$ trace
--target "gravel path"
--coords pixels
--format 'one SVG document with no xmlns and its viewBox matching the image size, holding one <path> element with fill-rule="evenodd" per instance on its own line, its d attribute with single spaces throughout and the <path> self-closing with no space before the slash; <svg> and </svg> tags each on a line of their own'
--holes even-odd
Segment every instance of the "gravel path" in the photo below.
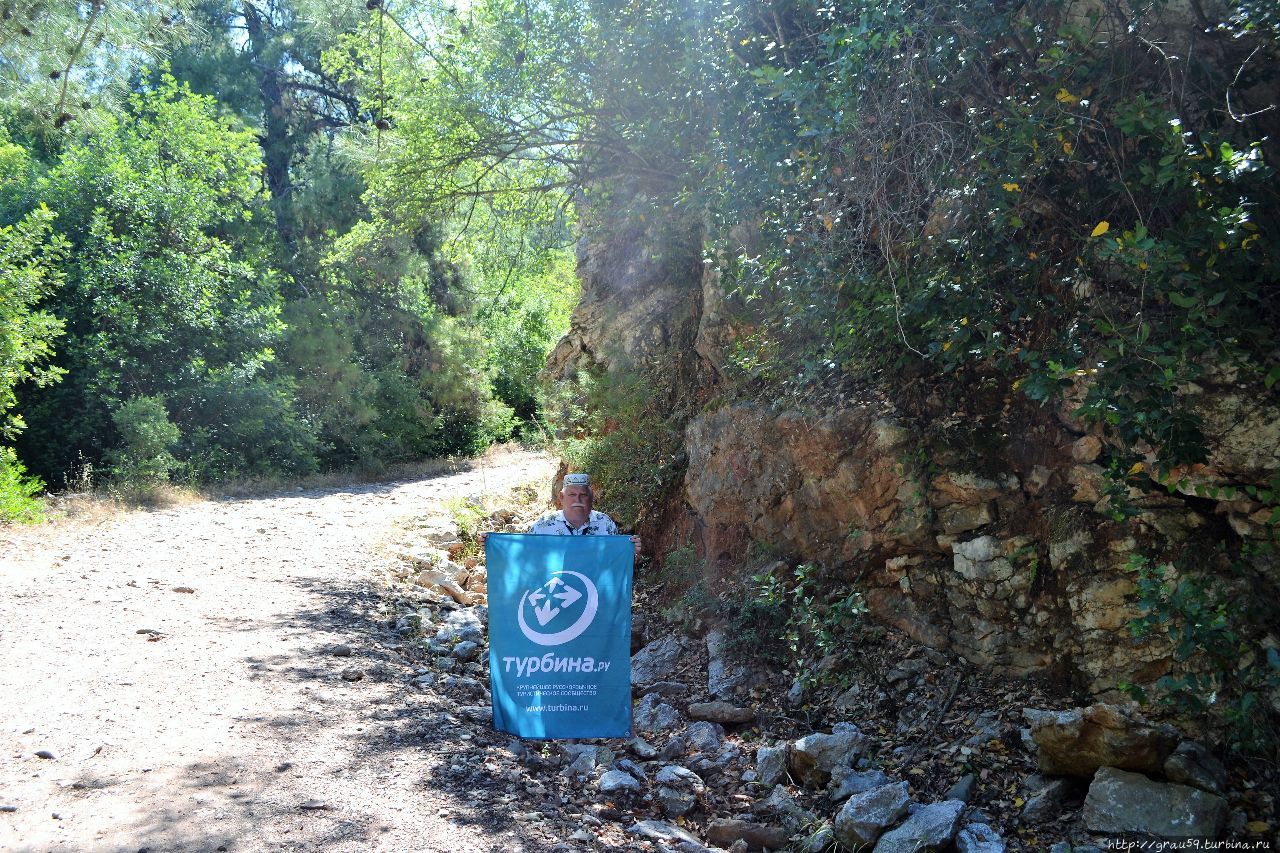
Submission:
<svg viewBox="0 0 1280 853">
<path fill-rule="evenodd" d="M 521 824 L 437 783 L 450 745 L 425 746 L 418 722 L 434 698 L 406 686 L 407 663 L 387 647 L 372 573 L 389 559 L 376 548 L 398 524 L 444 515 L 443 498 L 499 492 L 522 482 L 548 483 L 554 464 L 543 455 L 510 452 L 473 467 L 421 480 L 287 493 L 263 498 L 204 502 L 162 511 L 129 513 L 92 527 L 71 524 L 0 530 L 0 848 L 7 851 L 425 851 L 538 850 L 521 835 Z M 359 681 L 343 680 L 349 667 L 364 674 Z M 338 645 L 350 646 L 350 658 L 334 654 Z"/>
</svg>

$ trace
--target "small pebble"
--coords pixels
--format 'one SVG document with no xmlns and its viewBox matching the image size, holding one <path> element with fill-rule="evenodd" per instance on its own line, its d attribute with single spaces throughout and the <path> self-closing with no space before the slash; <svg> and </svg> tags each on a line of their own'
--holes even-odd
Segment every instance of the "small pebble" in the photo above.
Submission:
<svg viewBox="0 0 1280 853">
<path fill-rule="evenodd" d="M 35 756 L 42 759 L 51 760 L 55 758 L 55 754 L 48 750 L 40 750 L 35 752 Z"/>
</svg>

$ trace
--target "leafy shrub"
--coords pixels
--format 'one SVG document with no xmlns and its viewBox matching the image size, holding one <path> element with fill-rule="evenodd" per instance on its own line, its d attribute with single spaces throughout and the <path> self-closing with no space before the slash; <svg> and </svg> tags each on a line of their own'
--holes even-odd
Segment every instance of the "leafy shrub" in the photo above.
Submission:
<svg viewBox="0 0 1280 853">
<path fill-rule="evenodd" d="M 561 454 L 574 469 L 589 472 L 602 497 L 601 504 L 623 527 L 633 527 L 660 504 L 662 498 L 674 487 L 684 470 L 680 415 L 663 411 L 661 384 L 653 377 L 640 373 L 593 377 L 582 375 L 562 383 L 553 393 L 557 400 L 548 411 L 561 434 Z"/>
<path fill-rule="evenodd" d="M 1162 564 L 1137 554 L 1131 556 L 1126 568 L 1137 576 L 1138 600 L 1144 614 L 1129 623 L 1133 636 L 1148 639 L 1167 637 L 1175 666 L 1154 685 L 1156 699 L 1182 714 L 1209 724 L 1213 729 L 1224 732 L 1232 746 L 1247 753 L 1275 753 L 1280 747 L 1277 737 L 1277 711 L 1269 706 L 1280 687 L 1280 649 L 1259 639 L 1258 625 L 1275 625 L 1275 605 L 1240 593 L 1239 584 L 1231 580 L 1245 576 L 1245 567 L 1239 560 L 1231 561 L 1231 570 L 1226 576 L 1211 574 L 1186 562 Z M 1148 692 L 1135 684 L 1126 687 L 1140 701 L 1149 701 Z M 1268 552 L 1263 558 L 1274 556 L 1274 546 L 1255 546 Z"/>
<path fill-rule="evenodd" d="M 760 572 L 752 576 L 752 595 L 736 617 L 734 636 L 748 648 L 760 633 L 765 633 L 771 642 L 765 646 L 779 663 L 799 665 L 806 661 L 816 662 L 839 652 L 868 609 L 859 590 L 835 583 L 820 565 L 806 562 L 781 572 L 782 563 L 778 563 L 770 570 Z M 822 679 L 816 670 L 803 666 L 797 677 L 809 685 Z"/>
<path fill-rule="evenodd" d="M 26 523 L 42 521 L 44 516 L 42 504 L 33 498 L 44 489 L 44 483 L 37 478 L 28 477 L 25 468 L 11 448 L 0 447 L 0 522 L 15 522 Z"/>
<path fill-rule="evenodd" d="M 177 426 L 171 422 L 163 399 L 158 396 L 139 396 L 126 401 L 111 412 L 120 443 L 106 454 L 112 478 L 117 487 L 128 489 L 142 488 L 167 481 L 171 472 L 179 464 L 170 451 L 182 435 Z"/>
<path fill-rule="evenodd" d="M 243 365 L 208 371 L 200 380 L 174 393 L 175 418 L 184 433 L 179 446 L 187 476 L 195 482 L 212 482 L 238 477 L 262 477 L 273 474 L 300 475 L 316 471 L 320 443 L 314 426 L 297 413 L 293 383 L 286 377 L 270 377 L 260 365 Z"/>
<path fill-rule="evenodd" d="M 114 442 L 113 402 L 160 395 L 172 401 L 189 394 L 207 372 L 269 362 L 280 332 L 278 278 L 264 259 L 261 246 L 245 235 L 268 213 L 260 179 L 261 153 L 254 132 L 225 119 L 213 99 L 197 95 L 168 76 L 131 96 L 126 115 L 105 118 L 94 136 L 69 142 L 34 189 L 56 215 L 52 228 L 69 246 L 61 269 L 65 280 L 46 299 L 44 307 L 65 322 L 66 330 L 55 364 L 67 373 L 59 386 L 27 391 L 22 410 L 32 427 L 20 440 L 19 448 L 31 468 L 49 479 L 70 469 L 78 452 L 95 461 Z M 147 467 L 150 457 L 132 455 L 117 462 L 147 480 L 169 467 Z"/>
</svg>

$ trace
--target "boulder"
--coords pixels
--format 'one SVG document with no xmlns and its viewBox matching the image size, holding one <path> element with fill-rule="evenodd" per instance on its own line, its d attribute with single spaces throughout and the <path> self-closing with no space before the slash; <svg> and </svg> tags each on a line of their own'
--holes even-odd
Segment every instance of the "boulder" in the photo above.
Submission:
<svg viewBox="0 0 1280 853">
<path fill-rule="evenodd" d="M 786 775 L 788 747 L 784 744 L 775 746 L 762 746 L 757 749 L 756 758 L 756 764 L 760 782 L 766 785 L 774 785 Z"/>
<path fill-rule="evenodd" d="M 1006 846 L 1000 835 L 988 825 L 984 823 L 971 823 L 958 832 L 955 841 L 956 853 L 1005 853 Z"/>
<path fill-rule="evenodd" d="M 887 828 L 892 826 L 907 813 L 909 798 L 908 784 L 904 781 L 883 786 L 852 796 L 841 809 L 834 819 L 833 829 L 838 840 L 846 846 L 854 849 L 875 843 Z"/>
<path fill-rule="evenodd" d="M 737 706 L 726 702 L 717 701 L 702 703 L 693 703 L 688 706 L 688 716 L 694 720 L 701 720 L 724 724 L 736 724 L 749 722 L 755 719 L 756 714 L 754 710 Z"/>
<path fill-rule="evenodd" d="M 1169 781 L 1190 786 L 1221 795 L 1227 783 L 1227 771 L 1223 766 L 1202 744 L 1192 741 L 1183 741 L 1164 763 L 1164 774 Z"/>
<path fill-rule="evenodd" d="M 684 643 L 675 635 L 668 635 L 646 645 L 631 658 L 631 683 L 635 685 L 648 684 L 661 681 L 672 672 L 678 659 L 684 650 Z"/>
<path fill-rule="evenodd" d="M 613 769 L 604 772 L 601 776 L 598 783 L 599 790 L 603 793 L 636 792 L 640 791 L 642 787 L 641 783 L 630 774 L 621 770 Z"/>
<path fill-rule="evenodd" d="M 711 754 L 717 753 L 722 745 L 722 730 L 717 724 L 705 721 L 699 721 L 690 725 L 684 734 L 692 748 L 700 752 Z"/>
<path fill-rule="evenodd" d="M 917 853 L 924 851 L 941 850 L 948 847 L 956 836 L 965 807 L 963 802 L 951 800 L 931 804 L 917 810 L 901 825 L 881 836 L 874 849 L 875 853 Z"/>
<path fill-rule="evenodd" d="M 1140 833 L 1166 838 L 1216 838 L 1222 830 L 1227 816 L 1227 802 L 1217 795 L 1183 785 L 1155 782 L 1140 774 L 1109 767 L 1099 769 L 1091 784 L 1084 804 L 1083 819 L 1089 831 L 1107 833 Z"/>
<path fill-rule="evenodd" d="M 789 751 L 789 766 L 794 776 L 805 785 L 816 788 L 825 785 L 829 780 L 833 771 L 850 767 L 864 748 L 866 739 L 857 726 L 850 723 L 837 723 L 830 734 L 820 733 L 809 735 L 794 742 Z"/>
<path fill-rule="evenodd" d="M 659 694 L 649 694 L 642 698 L 635 707 L 633 715 L 633 723 L 638 730 L 659 733 L 667 731 L 678 725 L 680 721 L 679 713 L 671 706 L 662 702 Z"/>
<path fill-rule="evenodd" d="M 855 771 L 850 769 L 843 772 L 833 773 L 828 792 L 829 798 L 834 802 L 841 802 L 854 795 L 863 793 L 870 790 L 890 784 L 892 780 L 882 772 L 877 770 L 867 771 Z"/>
<path fill-rule="evenodd" d="M 778 850 L 786 848 L 789 842 L 789 835 L 782 828 L 763 825 L 739 819 L 716 819 L 709 822 L 706 832 L 707 838 L 712 844 L 728 847 L 739 840 L 745 841 L 748 848 Z"/>
<path fill-rule="evenodd" d="M 1053 775 L 1091 776 L 1101 766 L 1158 773 L 1178 743 L 1178 733 L 1170 727 L 1153 725 L 1133 711 L 1117 705 L 1097 704 L 1089 707 L 1058 712 L 1024 709 L 1024 717 L 1030 725 L 1032 739 L 1038 745 L 1037 760 L 1041 772 Z"/>
</svg>

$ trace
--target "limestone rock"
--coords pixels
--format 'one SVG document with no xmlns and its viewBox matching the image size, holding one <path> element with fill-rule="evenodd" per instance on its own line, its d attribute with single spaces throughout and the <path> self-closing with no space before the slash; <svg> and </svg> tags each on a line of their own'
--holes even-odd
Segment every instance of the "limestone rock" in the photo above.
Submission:
<svg viewBox="0 0 1280 853">
<path fill-rule="evenodd" d="M 685 842 L 697 845 L 697 849 L 705 848 L 700 840 L 686 831 L 670 823 L 652 820 L 645 820 L 637 823 L 628 828 L 629 833 L 657 841 L 671 843 L 678 843 Z"/>
<path fill-rule="evenodd" d="M 680 721 L 679 713 L 671 706 L 662 702 L 659 694 L 648 694 L 642 698 L 635 708 L 633 715 L 633 723 L 638 730 L 659 733 L 668 731 L 678 725 Z"/>
<path fill-rule="evenodd" d="M 1005 853 L 1006 846 L 1000 835 L 988 825 L 984 823 L 971 823 L 959 831 L 955 840 L 956 853 Z"/>
<path fill-rule="evenodd" d="M 657 802 L 665 815 L 672 818 L 680 817 L 692 811 L 696 806 L 698 801 L 697 794 L 691 791 L 679 788 L 674 788 L 670 786 L 660 786 L 656 793 Z"/>
<path fill-rule="evenodd" d="M 809 735 L 794 742 L 789 751 L 789 765 L 792 772 L 799 781 L 811 787 L 821 787 L 829 780 L 833 771 L 851 766 L 863 749 L 866 739 L 857 726 L 850 723 L 836 723 L 831 734 L 820 733 Z"/>
<path fill-rule="evenodd" d="M 950 788 L 944 796 L 944 800 L 957 800 L 967 803 L 971 802 L 976 784 L 977 778 L 975 774 L 971 773 L 965 775 Z"/>
<path fill-rule="evenodd" d="M 1071 453 L 1073 460 L 1079 463 L 1086 464 L 1094 462 L 1102 452 L 1102 441 L 1095 435 L 1086 435 L 1079 438 L 1072 444 Z"/>
<path fill-rule="evenodd" d="M 817 816 L 812 812 L 801 807 L 782 785 L 776 785 L 766 798 L 752 806 L 752 812 L 757 815 L 780 818 L 783 826 L 789 833 L 794 834 L 817 821 Z"/>
<path fill-rule="evenodd" d="M 595 744 L 564 743 L 562 747 L 563 752 L 573 760 L 586 753 L 590 754 L 596 765 L 611 765 L 615 759 L 614 753 L 606 746 Z"/>
<path fill-rule="evenodd" d="M 1227 802 L 1217 795 L 1182 785 L 1155 782 L 1140 774 L 1104 766 L 1098 771 L 1091 784 L 1084 804 L 1083 819 L 1087 828 L 1094 832 L 1113 833 L 1142 833 L 1167 838 L 1216 838 L 1223 828 L 1227 815 Z"/>
<path fill-rule="evenodd" d="M 647 684 L 663 680 L 673 670 L 678 659 L 684 650 L 684 643 L 675 635 L 668 635 L 646 645 L 631 658 L 631 684 Z"/>
<path fill-rule="evenodd" d="M 586 776 L 592 773 L 595 769 L 597 764 L 595 755 L 593 751 L 587 752 L 585 751 L 577 755 L 561 772 L 561 775 L 568 777 L 575 777 Z"/>
<path fill-rule="evenodd" d="M 479 643 L 483 643 L 483 621 L 479 612 L 481 608 L 471 607 L 449 612 L 444 622 L 438 629 L 434 638 L 436 642 L 444 643 L 451 646 L 464 641 L 469 641 Z"/>
<path fill-rule="evenodd" d="M 1160 773 L 1167 757 L 1172 753 L 1178 742 L 1177 732 L 1170 727 L 1152 725 L 1136 713 L 1117 705 L 1097 704 L 1089 707 L 1057 712 L 1024 709 L 1024 717 L 1031 727 L 1031 735 L 1038 747 L 1037 759 L 1040 770 L 1046 774 L 1088 776 L 1101 766 Z"/>
<path fill-rule="evenodd" d="M 464 606 L 469 606 L 475 603 L 472 594 L 465 589 L 447 572 L 437 569 L 429 569 L 418 572 L 413 578 L 412 582 L 429 590 L 440 590 Z"/>
<path fill-rule="evenodd" d="M 853 849 L 875 843 L 887 828 L 893 825 L 906 814 L 909 800 L 908 784 L 904 781 L 873 789 L 851 797 L 840 810 L 833 823 L 833 829 L 838 840 L 843 844 Z"/>
<path fill-rule="evenodd" d="M 706 645 L 708 653 L 707 688 L 710 695 L 719 699 L 728 699 L 736 688 L 743 684 L 747 677 L 747 668 L 741 664 L 729 661 L 727 655 L 727 645 L 724 633 L 718 629 L 714 629 L 706 635 Z"/>
<path fill-rule="evenodd" d="M 834 802 L 842 802 L 850 797 L 891 783 L 891 779 L 879 770 L 865 771 L 855 771 L 851 769 L 846 771 L 833 773 L 828 792 L 829 798 Z"/>
<path fill-rule="evenodd" d="M 741 838 L 749 847 L 780 850 L 786 847 L 789 841 L 788 834 L 780 828 L 763 825 L 739 819 L 715 819 L 707 825 L 707 839 L 713 844 L 728 847 Z"/>
<path fill-rule="evenodd" d="M 722 744 L 722 729 L 715 723 L 704 721 L 698 721 L 689 726 L 685 734 L 690 746 L 700 752 L 712 754 L 718 752 Z"/>
<path fill-rule="evenodd" d="M 1183 741 L 1164 763 L 1164 774 L 1169 781 L 1187 785 L 1221 795 L 1227 783 L 1227 771 L 1223 766 L 1202 744 L 1192 741 Z"/>
<path fill-rule="evenodd" d="M 976 506 L 954 505 L 943 507 L 938 510 L 938 520 L 944 534 L 953 535 L 977 529 L 996 520 L 995 505 L 988 502 Z"/>
<path fill-rule="evenodd" d="M 732 724 L 749 722 L 755 719 L 756 714 L 754 710 L 733 705 L 729 703 L 720 701 L 701 703 L 693 703 L 688 706 L 688 716 L 694 720 L 703 720 L 723 724 L 727 723 Z"/>
<path fill-rule="evenodd" d="M 642 738 L 637 736 L 628 741 L 628 747 L 634 755 L 642 760 L 650 760 L 654 758 L 658 755 L 658 750 L 652 745 Z"/>
<path fill-rule="evenodd" d="M 1032 824 L 1046 821 L 1058 816 L 1065 801 L 1071 793 L 1071 784 L 1065 779 L 1048 779 L 1041 777 L 1033 777 L 1027 781 L 1027 797 L 1021 815 L 1023 821 Z"/>
<path fill-rule="evenodd" d="M 670 817 L 678 817 L 687 813 L 697 805 L 699 795 L 705 790 L 705 785 L 698 775 L 687 768 L 677 765 L 667 765 L 660 769 L 655 778 L 655 782 L 658 786 L 657 799 L 665 814 Z"/>
<path fill-rule="evenodd" d="M 766 785 L 774 785 L 786 775 L 788 746 L 783 745 L 775 746 L 762 746 L 757 749 L 756 758 L 756 764 L 760 782 Z"/>
<path fill-rule="evenodd" d="M 639 792 L 642 787 L 641 783 L 630 774 L 620 770 L 613 769 L 604 772 L 601 776 L 598 783 L 599 790 L 604 793 L 631 792 Z"/>
<path fill-rule="evenodd" d="M 881 836 L 874 849 L 875 853 L 917 853 L 921 851 L 941 850 L 949 846 L 957 833 L 966 804 L 959 801 L 942 801 L 924 807 L 914 812 L 903 824 Z"/>
</svg>

